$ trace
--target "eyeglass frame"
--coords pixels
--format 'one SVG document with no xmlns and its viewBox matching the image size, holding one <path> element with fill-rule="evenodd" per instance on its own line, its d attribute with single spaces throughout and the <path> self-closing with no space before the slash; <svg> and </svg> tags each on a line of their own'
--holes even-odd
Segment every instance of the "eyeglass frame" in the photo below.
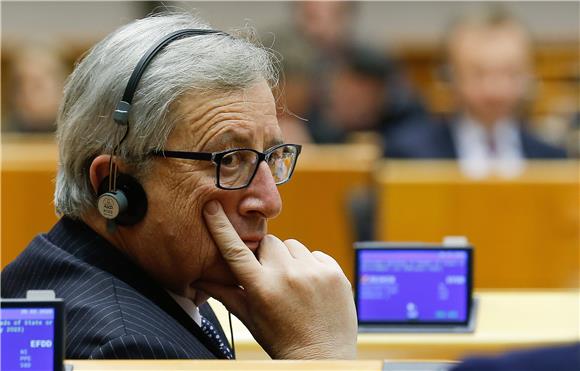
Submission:
<svg viewBox="0 0 580 371">
<path fill-rule="evenodd" d="M 274 146 L 262 152 L 249 148 L 237 148 L 216 152 L 197 152 L 179 151 L 157 150 L 149 152 L 149 155 L 158 157 L 184 159 L 189 160 L 211 161 L 216 167 L 216 177 L 215 184 L 217 188 L 225 190 L 237 190 L 246 188 L 250 186 L 262 161 L 267 162 L 273 152 L 282 147 L 289 146 L 296 148 L 296 157 L 292 168 L 286 180 L 280 183 L 276 183 L 277 186 L 287 183 L 291 178 L 295 169 L 298 158 L 301 152 L 302 146 L 298 144 L 283 143 Z M 254 152 L 257 156 L 258 160 L 255 167 L 252 175 L 247 183 L 243 186 L 232 188 L 223 187 L 220 183 L 220 172 L 221 162 L 224 157 L 229 154 L 241 150 Z"/>
</svg>

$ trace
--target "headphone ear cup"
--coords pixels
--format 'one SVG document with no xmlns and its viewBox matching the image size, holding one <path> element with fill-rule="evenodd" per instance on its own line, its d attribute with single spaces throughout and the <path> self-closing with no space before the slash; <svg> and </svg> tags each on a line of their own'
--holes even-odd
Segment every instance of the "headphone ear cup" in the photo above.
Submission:
<svg viewBox="0 0 580 371">
<path fill-rule="evenodd" d="M 126 210 L 128 205 L 128 201 L 126 197 L 122 191 L 113 191 L 109 192 L 106 192 L 100 195 L 98 199 L 97 207 L 99 212 L 104 218 L 112 220 L 116 219 L 119 215 L 124 213 Z"/>
<path fill-rule="evenodd" d="M 98 210 L 106 219 L 112 219 L 118 225 L 126 226 L 135 225 L 143 219 L 147 212 L 148 204 L 146 193 L 138 180 L 131 176 L 123 173 L 117 173 L 116 190 L 113 192 L 108 191 L 109 177 L 104 178 L 99 187 L 99 193 Z M 115 207 L 114 202 L 117 202 L 119 212 L 113 217 L 109 217 L 102 212 L 101 208 L 101 204 Z"/>
</svg>

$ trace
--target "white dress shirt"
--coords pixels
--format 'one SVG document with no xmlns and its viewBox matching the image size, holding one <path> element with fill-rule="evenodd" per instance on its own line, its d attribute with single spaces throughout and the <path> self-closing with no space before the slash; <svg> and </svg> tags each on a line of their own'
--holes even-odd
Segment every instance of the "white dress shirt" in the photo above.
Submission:
<svg viewBox="0 0 580 371">
<path fill-rule="evenodd" d="M 201 316 L 200 312 L 198 308 L 191 299 L 183 296 L 178 295 L 172 292 L 167 290 L 167 291 L 171 296 L 180 306 L 193 320 L 197 325 L 201 327 Z"/>
<path fill-rule="evenodd" d="M 519 176 L 525 167 L 525 159 L 518 127 L 514 121 L 508 119 L 497 122 L 490 131 L 485 126 L 465 116 L 452 126 L 452 134 L 456 147 L 459 165 L 463 173 L 469 177 L 478 179 L 493 175 L 509 178 Z"/>
</svg>

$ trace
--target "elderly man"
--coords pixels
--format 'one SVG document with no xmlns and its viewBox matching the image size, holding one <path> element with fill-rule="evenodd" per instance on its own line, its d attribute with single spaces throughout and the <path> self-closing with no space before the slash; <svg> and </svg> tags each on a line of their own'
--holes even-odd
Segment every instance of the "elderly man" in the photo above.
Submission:
<svg viewBox="0 0 580 371">
<path fill-rule="evenodd" d="M 354 358 L 356 353 L 356 315 L 350 285 L 337 263 L 323 252 L 311 252 L 297 240 L 282 241 L 267 233 L 267 221 L 281 212 L 281 200 L 276 186 L 290 180 L 301 147 L 283 143 L 271 89 L 277 78 L 268 52 L 241 38 L 210 30 L 209 26 L 188 14 L 166 14 L 136 21 L 121 28 L 94 46 L 69 77 L 57 120 L 60 157 L 55 196 L 56 209 L 64 216 L 49 233 L 36 237 L 23 253 L 2 272 L 2 297 L 24 297 L 26 289 L 50 289 L 65 300 L 67 312 L 67 358 L 234 358 L 223 332 L 205 299 L 213 295 L 244 323 L 272 358 L 300 359 L 313 358 Z"/>
</svg>

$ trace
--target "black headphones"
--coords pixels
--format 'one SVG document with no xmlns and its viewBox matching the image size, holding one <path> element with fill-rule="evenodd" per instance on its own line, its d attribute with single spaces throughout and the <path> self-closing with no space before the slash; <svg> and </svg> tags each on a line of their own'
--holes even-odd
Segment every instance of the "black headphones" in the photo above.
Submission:
<svg viewBox="0 0 580 371">
<path fill-rule="evenodd" d="M 119 125 L 125 127 L 125 132 L 122 138 L 114 148 L 110 156 L 109 169 L 109 174 L 100 184 L 98 190 L 98 196 L 97 209 L 102 216 L 111 222 L 110 226 L 120 225 L 127 226 L 136 224 L 143 219 L 147 211 L 147 195 L 137 179 L 127 174 L 118 173 L 114 158 L 120 146 L 127 137 L 129 130 L 129 113 L 131 109 L 131 104 L 138 84 L 144 72 L 155 56 L 165 47 L 172 42 L 183 38 L 211 34 L 227 34 L 221 31 L 208 29 L 183 29 L 167 35 L 148 50 L 138 63 L 132 73 L 125 89 L 122 99 L 117 105 L 113 114 L 114 121 Z"/>
</svg>

